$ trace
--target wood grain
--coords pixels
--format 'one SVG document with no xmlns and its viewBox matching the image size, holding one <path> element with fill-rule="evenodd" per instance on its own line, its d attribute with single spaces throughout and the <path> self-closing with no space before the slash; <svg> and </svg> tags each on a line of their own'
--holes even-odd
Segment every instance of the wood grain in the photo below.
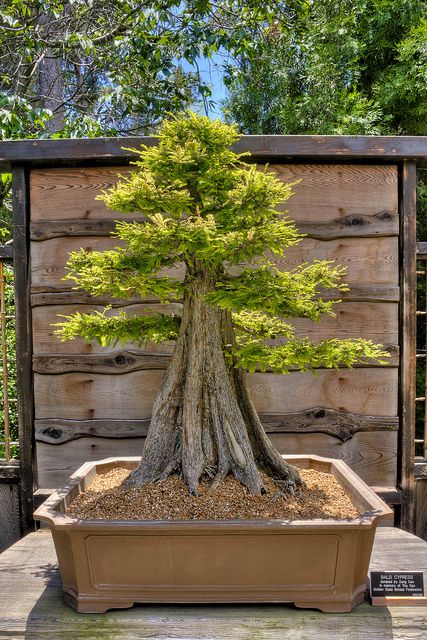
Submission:
<svg viewBox="0 0 427 640">
<path fill-rule="evenodd" d="M 417 289 L 416 266 L 416 201 L 417 169 L 414 162 L 404 162 L 401 173 L 400 207 L 401 227 L 400 240 L 401 262 L 400 282 L 402 298 L 400 308 L 401 343 L 402 349 L 400 396 L 402 422 L 399 457 L 402 494 L 401 526 L 408 531 L 414 532 L 415 520 L 415 504 L 414 499 L 415 489 L 414 466 L 415 412 L 416 380 L 416 293 Z"/>
<path fill-rule="evenodd" d="M 123 244 L 116 239 L 107 237 L 72 237 L 70 238 L 55 238 L 41 242 L 31 242 L 31 251 L 32 292 L 69 290 L 75 287 L 75 282 L 66 279 L 67 273 L 65 266 L 70 253 L 82 249 L 89 251 L 104 251 Z M 161 274 L 180 279 L 184 278 L 184 266 L 178 265 L 164 270 Z"/>
<path fill-rule="evenodd" d="M 355 236 L 359 237 L 396 236 L 398 231 L 398 225 L 397 214 L 386 210 L 371 216 L 360 214 L 351 214 L 344 217 L 339 217 L 331 221 L 308 222 L 303 220 L 298 220 L 298 228 L 300 232 L 314 238 L 326 240 Z"/>
<path fill-rule="evenodd" d="M 75 218 L 86 220 L 93 218 L 111 218 L 112 213 L 102 201 L 95 199 L 101 192 L 117 182 L 119 178 L 129 174 L 129 167 L 83 167 L 36 169 L 31 171 L 30 184 L 32 209 L 31 213 L 32 221 L 63 220 L 69 220 Z M 126 214 L 117 213 L 113 214 L 117 218 L 126 218 Z"/>
<path fill-rule="evenodd" d="M 316 407 L 308 410 L 295 413 L 273 414 L 260 414 L 261 421 L 267 433 L 295 433 L 299 434 L 314 433 L 322 433 L 333 436 L 344 442 L 353 437 L 355 433 L 363 431 L 398 431 L 398 417 L 368 416 L 339 412 L 321 407 Z M 83 437 L 89 436 L 117 438 L 146 437 L 151 418 L 139 420 L 118 419 L 112 420 L 105 419 L 91 420 L 74 420 L 52 418 L 35 420 L 36 441 L 52 444 L 62 444 Z"/>
<path fill-rule="evenodd" d="M 104 354 L 89 353 L 61 355 L 55 354 L 33 355 L 33 370 L 38 373 L 47 374 L 56 374 L 74 372 L 89 372 L 115 375 L 135 371 L 155 369 L 165 370 L 170 360 L 170 354 L 166 352 L 144 352 L 127 349 L 118 350 Z M 395 367 L 399 366 L 399 349 L 397 345 L 384 345 L 390 356 L 382 366 Z M 358 364 L 353 367 L 379 367 L 378 362 L 371 360 Z M 296 366 L 291 370 L 298 370 Z M 267 367 L 267 371 L 272 370 Z"/>
<path fill-rule="evenodd" d="M 33 312 L 33 329 L 34 355 L 53 353 L 62 354 L 98 353 L 103 355 L 120 352 L 122 348 L 129 348 L 139 353 L 171 353 L 173 345 L 160 345 L 150 344 L 140 350 L 130 343 L 125 347 L 103 347 L 95 342 L 87 343 L 82 339 L 77 339 L 67 342 L 62 342 L 55 332 L 57 328 L 53 325 L 64 320 L 59 316 L 68 315 L 74 312 L 89 313 L 95 310 L 101 311 L 104 307 L 100 305 L 88 305 L 80 304 L 76 306 L 68 305 L 55 305 L 43 307 L 34 307 Z M 129 315 L 149 315 L 154 312 L 171 314 L 180 312 L 182 306 L 177 303 L 164 304 L 156 303 L 152 304 L 142 303 L 138 304 L 129 304 L 124 308 Z M 117 310 L 111 310 L 107 315 L 114 315 Z"/>
<path fill-rule="evenodd" d="M 398 344 L 398 305 L 394 303 L 367 303 L 344 302 L 335 306 L 335 317 L 325 316 L 319 324 L 302 318 L 291 321 L 296 329 L 296 336 L 307 337 L 315 341 L 333 337 L 340 338 L 353 338 L 362 337 L 384 344 Z M 112 353 L 120 351 L 121 347 L 102 347 L 94 342 L 91 346 L 79 339 L 63 343 L 55 333 L 56 329 L 55 324 L 62 321 L 62 316 L 78 311 L 82 313 L 89 313 L 95 310 L 103 310 L 102 306 L 81 304 L 77 306 L 65 305 L 55 305 L 33 308 L 33 338 L 35 355 L 46 354 Z M 123 309 L 130 315 L 145 315 L 151 312 L 170 313 L 180 313 L 181 305 L 177 303 L 168 304 L 141 304 L 129 305 Z M 171 352 L 172 346 L 147 345 L 144 349 L 132 349 L 139 352 Z M 112 309 L 109 315 L 116 312 Z"/>
<path fill-rule="evenodd" d="M 38 241 L 59 237 L 102 236 L 108 236 L 115 230 L 117 215 L 109 218 L 97 218 L 86 220 L 81 218 L 61 220 L 51 220 L 47 221 L 41 220 L 32 222 L 30 226 L 30 236 L 31 240 Z M 128 222 L 140 221 L 144 219 L 142 215 L 136 216 L 127 215 L 125 219 Z"/>
<path fill-rule="evenodd" d="M 344 281 L 353 284 L 398 284 L 398 238 L 381 237 L 383 238 L 350 238 L 326 241 L 306 237 L 299 245 L 287 249 L 283 258 L 274 258 L 279 269 L 284 270 L 293 269 L 304 261 L 325 260 L 331 260 L 345 267 L 346 271 Z"/>
<path fill-rule="evenodd" d="M 398 210 L 398 183 L 397 166 L 313 164 L 273 164 L 269 167 L 283 182 L 302 181 L 293 187 L 294 195 L 282 208 L 287 209 L 290 217 L 296 221 L 313 222 L 331 222 L 354 215 L 374 216 L 385 211 L 393 215 L 395 234 L 399 233 L 396 215 Z"/>
<path fill-rule="evenodd" d="M 395 234 L 398 234 L 397 209 L 397 168 L 393 166 L 372 165 L 302 164 L 293 164 L 280 165 L 274 164 L 269 167 L 283 182 L 302 181 L 294 187 L 294 195 L 285 206 L 293 220 L 307 222 L 333 222 L 353 215 L 374 216 L 386 212 L 391 213 Z M 60 220 L 78 218 L 88 219 L 111 217 L 111 213 L 101 201 L 95 200 L 96 196 L 130 171 L 128 167 L 84 167 L 70 168 L 34 169 L 31 173 L 32 221 Z M 383 218 L 384 235 L 390 231 L 390 220 Z M 382 220 L 377 218 L 377 223 Z"/>
<path fill-rule="evenodd" d="M 280 453 L 285 454 L 307 453 L 314 452 L 318 455 L 342 459 L 368 484 L 378 486 L 394 486 L 396 482 L 396 470 L 397 432 L 376 431 L 367 433 L 362 432 L 357 434 L 350 440 L 343 442 L 334 437 L 322 434 L 299 435 L 295 434 L 271 434 L 270 437 L 273 443 Z"/>
<path fill-rule="evenodd" d="M 333 409 L 342 412 L 360 413 L 366 415 L 389 416 L 397 415 L 397 369 L 368 368 L 349 370 L 318 370 L 316 375 L 293 372 L 285 376 L 268 373 L 255 373 L 248 376 L 249 388 L 257 409 L 261 413 L 285 413 L 301 411 L 317 406 Z M 122 419 L 124 414 L 128 420 L 148 418 L 151 414 L 152 404 L 164 372 L 156 370 L 146 371 L 137 371 L 116 376 L 84 373 L 70 373 L 54 375 L 35 374 L 36 419 L 65 418 L 78 420 L 108 418 Z"/>
<path fill-rule="evenodd" d="M 386 369 L 374 368 L 368 369 L 341 370 L 338 372 L 330 370 L 318 370 L 315 375 L 293 371 L 288 375 L 254 373 L 247 378 L 251 394 L 258 411 L 262 413 L 277 413 L 302 411 L 314 406 L 320 406 L 334 409 L 341 412 L 349 412 L 370 415 L 379 415 L 390 416 L 397 415 L 397 369 Z"/>
<path fill-rule="evenodd" d="M 314 222 L 302 220 L 298 220 L 298 228 L 300 232 L 314 238 L 326 240 L 349 237 L 377 237 L 396 236 L 398 229 L 397 214 L 387 211 L 382 211 L 374 215 L 352 214 L 343 217 L 339 217 L 331 221 L 321 221 Z M 64 236 L 106 236 L 115 230 L 117 215 L 112 213 L 112 218 L 92 218 L 85 220 L 80 218 L 61 220 L 38 220 L 31 223 L 30 230 L 31 240 L 38 241 Z M 127 222 L 144 220 L 144 216 L 140 215 L 136 217 L 130 215 L 126 217 Z"/>
<path fill-rule="evenodd" d="M 16 326 L 16 361 L 17 383 L 19 391 L 18 416 L 21 478 L 20 487 L 20 527 L 23 535 L 35 529 L 32 515 L 33 509 L 32 499 L 34 486 L 37 482 L 37 470 L 35 464 L 35 444 L 33 426 L 34 406 L 33 383 L 33 376 L 31 360 L 32 348 L 32 320 L 30 300 L 30 289 L 31 271 L 29 249 L 29 224 L 30 220 L 29 181 L 28 170 L 23 167 L 15 167 L 12 172 L 12 202 L 14 229 L 14 290 Z"/>
<path fill-rule="evenodd" d="M 38 292 L 31 295 L 31 307 L 68 304 L 72 305 L 81 304 L 110 305 L 114 307 L 126 306 L 139 303 L 141 299 L 122 299 L 110 298 L 106 296 L 94 297 L 82 290 L 66 291 L 59 291 L 53 286 L 51 291 Z M 400 298 L 399 285 L 379 285 L 373 284 L 364 285 L 352 285 L 351 290 L 346 292 L 326 292 L 322 295 L 326 299 L 337 299 L 354 302 L 399 302 Z M 155 303 L 159 300 L 144 300 L 145 303 L 150 302 Z"/>
<path fill-rule="evenodd" d="M 300 244 L 289 249 L 284 257 L 274 259 L 279 269 L 287 270 L 295 267 L 302 262 L 316 260 L 332 260 L 346 267 L 345 283 L 352 284 L 398 285 L 398 247 L 396 238 L 349 238 L 341 240 L 322 241 L 309 238 L 305 238 Z M 75 286 L 73 282 L 65 279 L 67 274 L 65 267 L 70 252 L 80 249 L 102 251 L 121 245 L 115 238 L 94 237 L 86 237 L 54 238 L 40 242 L 31 242 L 32 292 L 69 290 Z M 181 279 L 184 275 L 184 268 L 180 264 L 164 271 L 165 275 Z"/>
<path fill-rule="evenodd" d="M 367 482 L 373 485 L 390 486 L 395 484 L 396 474 L 396 432 L 388 431 L 358 432 L 353 438 L 343 442 L 332 436 L 317 433 L 313 434 L 270 434 L 271 440 L 281 453 L 294 454 L 310 453 L 343 459 L 348 464 Z M 37 448 L 40 473 L 40 487 L 44 488 L 62 486 L 73 471 L 86 461 L 96 460 L 112 456 L 137 455 L 142 450 L 144 439 L 117 439 L 94 437 L 85 437 L 60 445 L 61 465 L 58 465 L 58 447 L 40 441 Z"/>
</svg>

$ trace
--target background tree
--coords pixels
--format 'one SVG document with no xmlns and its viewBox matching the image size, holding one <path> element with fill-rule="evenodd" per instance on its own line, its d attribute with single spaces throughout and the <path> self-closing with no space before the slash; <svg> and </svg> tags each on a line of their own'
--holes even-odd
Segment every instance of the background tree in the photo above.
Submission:
<svg viewBox="0 0 427 640">
<path fill-rule="evenodd" d="M 162 479 L 175 472 L 181 473 L 192 494 L 197 494 L 199 478 L 205 474 L 211 477 L 213 488 L 230 472 L 256 495 L 263 492 L 260 468 L 291 492 L 300 484 L 299 473 L 285 462 L 266 436 L 247 390 L 244 371 L 258 369 L 286 373 L 295 365 L 302 371 L 318 367 L 349 366 L 366 358 L 382 358 L 381 348 L 364 339 L 326 340 L 317 343 L 295 337 L 290 318 L 305 317 L 318 322 L 323 314 L 333 313 L 334 302 L 321 299 L 324 289 L 346 289 L 341 282 L 342 268 L 324 260 L 301 265 L 288 272 L 280 272 L 271 260 L 301 239 L 294 224 L 274 208 L 291 195 L 291 185 L 281 183 L 271 172 L 245 164 L 229 147 L 238 137 L 234 127 L 189 113 L 164 122 L 158 134 L 158 146 L 139 151 L 136 173 L 101 196 L 110 208 L 123 212 L 144 214 L 140 222 L 117 221 L 115 235 L 125 246 L 102 252 L 82 250 L 72 253 L 67 266 L 76 285 L 97 296 L 106 294 L 118 297 L 156 297 L 162 301 L 183 300 L 182 315 L 154 314 L 140 317 L 128 316 L 124 311 L 112 316 L 98 312 L 87 314 L 76 313 L 61 324 L 60 334 L 64 341 L 78 336 L 104 344 L 177 341 L 155 402 L 141 464 L 130 476 L 129 485 L 142 484 Z M 180 262 L 186 267 L 183 282 L 169 277 L 163 270 Z"/>
<path fill-rule="evenodd" d="M 425 0 L 318 0 L 314 2 L 290 0 L 287 10 L 260 34 L 253 33 L 253 47 L 239 56 L 235 65 L 230 65 L 227 80 L 231 94 L 226 104 L 228 117 L 238 123 L 242 133 L 319 134 L 402 134 L 425 135 L 427 131 L 427 6 Z"/>
</svg>

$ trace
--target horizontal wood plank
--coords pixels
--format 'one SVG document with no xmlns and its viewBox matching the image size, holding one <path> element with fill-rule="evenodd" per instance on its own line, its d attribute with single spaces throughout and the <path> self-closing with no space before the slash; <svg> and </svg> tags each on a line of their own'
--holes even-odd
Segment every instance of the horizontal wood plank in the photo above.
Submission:
<svg viewBox="0 0 427 640">
<path fill-rule="evenodd" d="M 92 167 L 50 168 L 31 171 L 30 178 L 31 202 L 31 221 L 66 220 L 77 218 L 87 221 L 92 218 L 112 218 L 112 213 L 101 200 L 96 199 L 101 192 L 117 182 L 121 178 L 129 174 L 129 167 Z M 114 217 L 126 219 L 126 215 L 115 212 Z"/>
<path fill-rule="evenodd" d="M 340 219 L 350 221 L 352 216 L 376 216 L 377 223 L 382 222 L 386 231 L 384 235 L 391 230 L 398 235 L 398 218 L 397 168 L 392 166 L 313 164 L 271 164 L 270 168 L 282 182 L 300 181 L 293 189 L 294 195 L 281 208 L 287 210 L 291 218 L 298 222 L 335 222 Z M 361 229 L 364 223 L 362 217 L 357 225 Z"/>
<path fill-rule="evenodd" d="M 302 220 L 298 220 L 298 228 L 300 232 L 313 238 L 327 240 L 350 237 L 377 237 L 396 236 L 398 231 L 397 214 L 387 211 L 382 211 L 372 216 L 357 214 L 351 214 L 344 217 L 338 217 L 331 221 L 322 221 L 314 222 Z M 117 217 L 113 213 L 111 218 L 93 218 L 86 220 L 80 218 L 61 220 L 51 220 L 47 221 L 39 220 L 32 222 L 30 226 L 30 239 L 36 241 L 41 241 L 57 237 L 105 236 L 109 235 L 115 230 Z M 140 215 L 136 217 L 128 215 L 126 221 L 141 221 L 145 218 Z"/>
<path fill-rule="evenodd" d="M 78 306 L 64 305 L 57 305 L 33 308 L 33 333 L 34 353 L 36 357 L 41 354 L 73 354 L 96 353 L 105 355 L 113 353 L 118 353 L 123 349 L 131 349 L 137 353 L 172 353 L 173 345 L 157 345 L 152 343 L 140 349 L 129 343 L 127 346 L 109 347 L 103 347 L 96 342 L 87 343 L 82 339 L 76 339 L 62 343 L 56 333 L 57 327 L 53 326 L 64 320 L 60 316 L 69 315 L 76 311 L 83 313 L 101 310 L 105 307 L 98 305 L 89 305 L 79 304 Z M 126 306 L 125 311 L 130 315 L 150 315 L 155 312 L 169 314 L 175 313 L 180 314 L 182 304 L 176 303 L 164 304 L 156 303 L 139 303 Z M 113 315 L 117 312 L 113 308 L 107 315 Z M 121 370 L 116 368 L 117 373 Z"/>
<path fill-rule="evenodd" d="M 394 431 L 398 430 L 398 416 L 369 416 L 338 412 L 320 407 L 316 407 L 308 410 L 295 413 L 273 414 L 260 414 L 261 421 L 267 433 L 322 433 L 336 437 L 344 442 L 359 432 L 380 430 Z M 110 420 L 106 419 L 90 420 L 51 419 L 35 420 L 35 426 L 36 440 L 52 444 L 61 444 L 86 436 L 117 438 L 146 437 L 151 418 L 139 420 Z"/>
<path fill-rule="evenodd" d="M 372 165 L 300 164 L 271 164 L 270 169 L 284 182 L 302 181 L 293 188 L 294 195 L 284 207 L 292 218 L 303 223 L 336 223 L 340 219 L 347 220 L 343 227 L 369 227 L 367 221 L 363 217 L 354 225 L 347 216 L 376 216 L 375 225 L 383 225 L 384 234 L 398 233 L 397 206 L 397 168 L 393 166 Z M 111 212 L 102 201 L 95 199 L 101 192 L 129 173 L 129 167 L 72 167 L 32 170 L 31 178 L 32 221 L 83 219 L 111 218 Z M 127 215 L 114 213 L 117 218 Z"/>
<path fill-rule="evenodd" d="M 315 341 L 331 338 L 352 338 L 363 337 L 383 344 L 398 345 L 398 307 L 397 303 L 344 302 L 335 306 L 335 317 L 325 315 L 319 324 L 303 318 L 299 318 L 292 321 L 298 337 L 307 337 Z M 77 306 L 63 305 L 42 306 L 33 308 L 33 338 L 35 355 L 48 354 L 111 353 L 120 351 L 122 347 L 102 347 L 96 343 L 90 344 L 78 339 L 62 343 L 56 333 L 55 325 L 63 320 L 62 316 L 69 315 L 77 310 L 82 313 L 89 313 L 102 310 L 103 306 L 81 304 Z M 124 307 L 125 312 L 130 315 L 147 315 L 155 312 L 180 314 L 181 308 L 180 303 L 160 304 L 141 303 Z M 147 345 L 144 349 L 133 349 L 136 353 L 147 352 L 171 352 L 172 346 Z M 113 316 L 117 311 L 113 309 L 107 313 Z M 393 354 L 396 355 L 396 347 Z"/>
<path fill-rule="evenodd" d="M 31 305 L 32 307 L 68 304 L 73 305 L 79 304 L 106 305 L 110 305 L 113 307 L 119 307 L 133 305 L 142 302 L 138 298 L 122 299 L 110 298 L 106 296 L 95 297 L 84 291 L 75 290 L 59 291 L 53 287 L 51 291 L 38 292 L 31 295 Z M 398 285 L 375 285 L 352 285 L 351 290 L 346 292 L 325 292 L 324 299 L 339 299 L 352 302 L 399 302 L 400 296 Z M 159 300 L 144 300 L 144 303 L 155 303 Z"/>
<path fill-rule="evenodd" d="M 398 238 L 382 237 L 380 238 L 349 238 L 326 241 L 310 238 L 306 238 L 299 244 L 286 250 L 282 258 L 275 257 L 274 261 L 278 268 L 284 271 L 292 269 L 305 261 L 309 262 L 317 260 L 329 260 L 345 267 L 346 273 L 343 280 L 350 285 L 374 284 L 379 285 L 398 284 Z"/>
<path fill-rule="evenodd" d="M 170 360 L 169 353 L 160 352 L 155 353 L 139 352 L 132 350 L 119 350 L 107 353 L 69 354 L 61 355 L 55 354 L 33 355 L 33 370 L 38 373 L 47 374 L 56 374 L 74 372 L 86 372 L 114 374 L 128 373 L 132 371 L 150 370 L 154 369 L 165 370 Z M 382 366 L 395 367 L 399 366 L 399 349 L 397 345 L 384 345 L 390 356 Z M 379 367 L 375 359 L 371 361 L 355 364 L 354 367 Z M 298 366 L 291 368 L 297 370 Z"/>
<path fill-rule="evenodd" d="M 261 413 L 285 413 L 302 411 L 318 405 L 338 411 L 381 416 L 397 416 L 397 368 L 369 368 L 349 370 L 318 370 L 315 376 L 309 373 L 293 372 L 287 375 L 254 373 L 248 376 L 248 384 L 257 410 Z M 91 373 L 70 373 L 54 375 L 35 374 L 36 419 L 63 418 L 79 420 L 109 418 L 122 419 L 124 414 L 128 420 L 148 418 L 151 414 L 152 404 L 164 372 L 157 370 L 131 372 L 115 376 Z"/>
<path fill-rule="evenodd" d="M 397 238 L 349 238 L 340 240 L 322 241 L 306 237 L 300 244 L 289 249 L 283 258 L 276 258 L 275 261 L 279 268 L 285 270 L 294 268 L 302 262 L 316 260 L 332 260 L 346 268 L 345 280 L 350 286 L 366 284 L 385 285 L 398 285 L 398 251 Z M 70 252 L 81 249 L 100 251 L 111 249 L 120 244 L 116 239 L 105 237 L 86 237 L 54 238 L 40 242 L 31 242 L 32 292 L 69 290 L 75 286 L 73 282 L 66 279 L 67 272 L 65 266 Z M 180 264 L 163 271 L 166 275 L 174 278 L 183 279 L 185 269 Z"/>
<path fill-rule="evenodd" d="M 334 437 L 319 433 L 309 434 L 271 434 L 270 438 L 281 453 L 294 454 L 310 453 L 343 459 L 349 465 L 368 483 L 374 485 L 394 485 L 396 480 L 396 459 L 397 433 L 390 431 L 359 432 L 345 443 Z M 70 475 L 84 462 L 114 456 L 138 455 L 138 451 L 143 449 L 144 438 L 117 439 L 93 437 L 85 437 L 68 442 L 60 446 L 61 464 L 58 465 L 58 447 L 44 442 L 38 442 L 37 450 L 40 488 L 46 488 L 62 486 Z"/>
</svg>

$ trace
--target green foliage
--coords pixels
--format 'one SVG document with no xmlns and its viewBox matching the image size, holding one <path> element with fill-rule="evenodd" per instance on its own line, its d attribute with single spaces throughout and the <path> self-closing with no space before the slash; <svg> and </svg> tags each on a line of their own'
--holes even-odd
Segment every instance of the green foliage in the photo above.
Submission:
<svg viewBox="0 0 427 640">
<path fill-rule="evenodd" d="M 17 405 L 16 401 L 17 397 L 16 360 L 15 355 L 16 349 L 14 293 L 14 278 L 12 266 L 3 264 L 3 270 L 5 281 L 5 308 L 7 317 L 6 322 L 6 340 L 7 362 L 8 395 L 9 401 L 9 423 L 11 440 L 16 442 L 18 439 L 18 420 Z M 0 376 L 0 441 L 4 441 L 4 388 L 2 378 Z M 18 456 L 18 449 L 17 445 L 11 445 L 11 454 L 14 458 Z M 5 457 L 5 450 L 4 445 L 0 444 L 0 459 Z"/>
<path fill-rule="evenodd" d="M 78 286 L 95 295 L 109 294 L 116 297 L 155 296 L 162 300 L 188 296 L 194 280 L 201 278 L 208 288 L 204 298 L 207 303 L 229 311 L 235 328 L 236 343 L 230 346 L 227 356 L 234 365 L 253 370 L 257 367 L 283 373 L 296 366 L 306 370 L 321 366 L 325 367 L 350 366 L 367 358 L 383 359 L 388 355 L 377 345 L 365 340 L 326 340 L 319 343 L 297 339 L 289 319 L 303 316 L 319 322 L 323 314 L 332 314 L 335 301 L 321 298 L 329 290 L 344 291 L 348 288 L 341 281 L 345 269 L 328 261 L 305 263 L 287 272 L 281 272 L 270 260 L 272 254 L 278 255 L 301 239 L 293 223 L 275 207 L 291 196 L 291 185 L 283 185 L 274 174 L 242 163 L 241 157 L 229 148 L 237 137 L 235 128 L 190 112 L 172 117 L 163 124 L 159 132 L 157 146 L 143 148 L 138 154 L 136 173 L 100 196 L 109 206 L 123 212 L 143 214 L 140 222 L 117 222 L 115 235 L 125 246 L 103 252 L 89 252 L 82 250 L 71 255 L 68 265 L 70 276 Z M 161 314 L 145 317 L 128 317 L 124 311 L 113 317 L 96 311 L 92 314 L 76 313 L 60 324 L 59 335 L 64 340 L 79 336 L 105 344 L 133 341 L 137 343 L 170 341 L 178 335 L 180 317 Z M 185 264 L 185 279 L 181 282 L 162 275 L 162 269 L 180 262 Z"/>
<path fill-rule="evenodd" d="M 239 124 L 241 131 L 246 133 L 315 134 L 426 134 L 426 29 L 427 9 L 424 0 L 317 0 L 314 2 L 291 2 L 283 13 L 278 15 L 274 24 L 265 28 L 263 35 L 253 33 L 253 49 L 243 53 L 234 65 L 230 64 L 228 71 L 229 98 L 226 103 L 227 118 Z"/>
<path fill-rule="evenodd" d="M 12 101 L 16 108 L 6 107 L 4 137 L 26 137 L 30 134 L 71 137 L 150 133 L 163 118 L 165 111 L 182 111 L 195 101 L 208 110 L 211 105 L 211 89 L 200 73 L 198 60 L 208 59 L 219 50 L 239 55 L 252 46 L 247 30 L 257 31 L 271 21 L 281 4 L 280 0 L 226 0 L 220 3 L 196 0 L 148 0 L 142 4 L 139 0 L 74 0 L 70 2 L 55 0 L 0 2 L 0 100 Z M 40 79 L 46 74 L 48 91 Z"/>
<path fill-rule="evenodd" d="M 179 316 L 156 313 L 152 315 L 142 316 L 128 316 L 125 312 L 121 311 L 111 317 L 106 315 L 110 310 L 109 306 L 102 312 L 95 312 L 91 314 L 83 314 L 78 312 L 68 317 L 67 322 L 54 325 L 60 327 L 58 334 L 63 341 L 67 341 L 76 337 L 81 337 L 88 342 L 95 341 L 104 346 L 115 346 L 119 343 L 133 342 L 139 346 L 142 346 L 149 342 L 156 343 L 170 342 L 176 339 L 179 331 L 180 321 Z"/>
<path fill-rule="evenodd" d="M 312 371 L 317 368 L 338 368 L 344 366 L 351 368 L 353 364 L 366 362 L 372 359 L 381 364 L 386 364 L 387 353 L 372 341 L 361 339 L 330 339 L 315 343 L 306 338 L 298 339 L 292 336 L 283 344 L 269 345 L 255 338 L 249 338 L 243 334 L 237 337 L 237 345 L 228 356 L 230 361 L 237 360 L 238 365 L 252 372 L 256 370 L 266 371 L 268 369 L 275 373 L 285 374 L 296 368 L 302 371 Z"/>
<path fill-rule="evenodd" d="M 83 250 L 71 253 L 67 264 L 68 274 L 66 278 L 74 281 L 78 284 L 78 288 L 82 288 L 95 296 L 109 295 L 120 298 L 130 298 L 136 296 L 146 297 L 157 296 L 162 301 L 166 302 L 170 299 L 179 297 L 182 292 L 182 284 L 168 277 L 160 277 L 150 276 L 147 267 L 143 260 L 139 260 L 137 255 L 127 252 L 123 249 L 118 248 L 114 250 L 101 252 L 96 251 L 90 252 Z"/>
</svg>

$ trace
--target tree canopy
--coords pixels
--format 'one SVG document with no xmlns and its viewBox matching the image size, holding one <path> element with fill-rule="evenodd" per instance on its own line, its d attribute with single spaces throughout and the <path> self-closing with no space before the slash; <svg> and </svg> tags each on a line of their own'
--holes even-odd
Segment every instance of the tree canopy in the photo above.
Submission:
<svg viewBox="0 0 427 640">
<path fill-rule="evenodd" d="M 261 33 L 253 33 L 253 48 L 241 54 L 237 65 L 230 66 L 228 80 L 230 95 L 226 105 L 229 119 L 238 123 L 243 133 L 318 134 L 403 134 L 426 135 L 427 129 L 427 6 L 424 0 L 291 0 L 282 15 Z"/>
<path fill-rule="evenodd" d="M 181 473 L 191 493 L 197 494 L 200 477 L 207 473 L 214 487 L 230 472 L 254 494 L 263 493 L 261 468 L 286 489 L 293 492 L 301 482 L 298 472 L 285 462 L 266 435 L 246 387 L 244 373 L 258 369 L 287 374 L 292 368 L 307 370 L 347 366 L 373 358 L 380 361 L 387 356 L 380 346 L 362 338 L 313 341 L 295 335 L 292 318 L 304 317 L 318 322 L 323 314 L 332 314 L 335 303 L 323 294 L 329 290 L 344 290 L 342 268 L 328 261 L 305 262 L 289 271 L 281 271 L 273 260 L 302 239 L 294 224 L 275 207 L 290 197 L 292 185 L 282 183 L 267 167 L 262 171 L 229 148 L 238 137 L 236 128 L 189 112 L 163 121 L 157 135 L 158 145 L 137 150 L 136 171 L 100 196 L 112 210 L 142 215 L 140 222 L 117 221 L 114 235 L 121 245 L 106 251 L 79 251 L 71 253 L 67 266 L 71 280 L 92 295 L 182 302 L 182 311 L 169 315 L 152 308 L 142 315 L 130 315 L 107 308 L 102 312 L 73 314 L 60 323 L 59 335 L 64 340 L 80 337 L 106 345 L 120 343 L 175 342 L 173 353 L 154 403 L 151 422 L 139 468 L 130 475 L 129 485 L 158 481 L 175 472 Z M 183 266 L 184 278 L 175 277 L 166 270 L 177 263 Z"/>
</svg>

